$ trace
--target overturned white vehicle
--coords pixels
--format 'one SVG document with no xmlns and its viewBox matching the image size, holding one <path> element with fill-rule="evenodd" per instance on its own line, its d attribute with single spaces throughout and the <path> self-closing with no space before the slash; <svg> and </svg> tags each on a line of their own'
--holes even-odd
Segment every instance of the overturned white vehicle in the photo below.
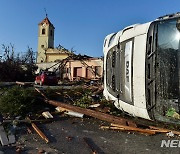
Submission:
<svg viewBox="0 0 180 154">
<path fill-rule="evenodd" d="M 178 13 L 160 17 L 154 21 L 149 23 L 132 25 L 125 28 L 117 33 L 113 33 L 105 37 L 103 49 L 104 51 L 104 96 L 109 100 L 113 100 L 116 107 L 134 116 L 135 116 L 151 120 L 168 121 L 174 120 L 176 122 L 180 121 L 178 116 L 180 111 L 180 13 Z M 166 113 L 173 109 L 177 116 L 176 118 L 168 117 Z"/>
</svg>

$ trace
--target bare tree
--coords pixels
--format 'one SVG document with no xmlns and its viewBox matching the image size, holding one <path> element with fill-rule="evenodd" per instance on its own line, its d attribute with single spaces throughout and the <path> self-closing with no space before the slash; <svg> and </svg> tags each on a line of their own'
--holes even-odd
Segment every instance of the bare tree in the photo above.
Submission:
<svg viewBox="0 0 180 154">
<path fill-rule="evenodd" d="M 11 44 L 7 46 L 3 44 L 2 47 L 2 56 L 0 60 L 0 71 L 1 69 L 0 81 L 17 81 L 15 80 L 23 81 L 27 80 L 29 81 L 33 81 L 34 79 L 34 71 L 36 70 L 35 61 L 35 55 L 32 49 L 28 46 L 27 52 L 24 55 L 20 56 L 20 54 L 15 54 L 14 45 Z"/>
</svg>

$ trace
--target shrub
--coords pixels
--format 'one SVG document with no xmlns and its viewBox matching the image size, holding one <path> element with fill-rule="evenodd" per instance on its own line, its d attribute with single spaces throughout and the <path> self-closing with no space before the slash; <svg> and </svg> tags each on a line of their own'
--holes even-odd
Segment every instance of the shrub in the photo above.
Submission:
<svg viewBox="0 0 180 154">
<path fill-rule="evenodd" d="M 20 116 L 18 115 L 24 116 L 28 114 L 30 112 L 35 112 L 39 110 L 46 105 L 42 102 L 42 101 L 38 99 L 38 95 L 40 95 L 35 91 L 31 89 L 26 89 L 19 87 L 16 86 L 10 89 L 3 89 L 4 93 L 1 97 L 0 95 L 0 112 L 4 114 L 8 114 L 12 116 Z"/>
</svg>

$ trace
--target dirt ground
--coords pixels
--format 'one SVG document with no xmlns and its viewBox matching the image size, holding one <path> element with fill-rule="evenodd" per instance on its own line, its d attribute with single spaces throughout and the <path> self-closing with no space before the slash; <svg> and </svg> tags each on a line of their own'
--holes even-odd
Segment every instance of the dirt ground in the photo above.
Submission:
<svg viewBox="0 0 180 154">
<path fill-rule="evenodd" d="M 99 120 L 92 118 L 83 118 L 59 117 L 54 121 L 49 123 L 43 124 L 37 124 L 40 129 L 46 134 L 50 141 L 49 143 L 45 143 L 45 141 L 40 138 L 34 131 L 31 135 L 25 131 L 26 129 L 22 126 L 16 136 L 17 140 L 16 145 L 8 147 L 0 147 L 0 151 L 6 154 L 16 153 L 15 150 L 17 147 L 21 147 L 21 154 L 35 154 L 39 152 L 51 154 L 91 154 L 92 152 L 90 148 L 83 139 L 88 138 L 92 146 L 95 147 L 97 153 L 104 154 L 122 154 L 126 153 L 139 154 L 147 154 L 151 153 L 157 154 L 166 153 L 179 154 L 180 152 L 179 148 L 161 148 L 161 141 L 169 139 L 165 134 L 159 134 L 152 136 L 147 136 L 142 134 L 125 132 L 120 131 L 108 130 L 104 130 L 100 129 L 100 125 L 107 125 L 108 123 L 103 122 Z M 176 137 L 174 138 L 170 138 L 171 141 L 173 139 L 180 140 L 180 138 Z"/>
</svg>

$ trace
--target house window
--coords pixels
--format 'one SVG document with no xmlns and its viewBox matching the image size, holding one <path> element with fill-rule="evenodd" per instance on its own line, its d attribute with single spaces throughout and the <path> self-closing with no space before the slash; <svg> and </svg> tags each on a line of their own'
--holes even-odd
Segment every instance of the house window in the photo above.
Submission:
<svg viewBox="0 0 180 154">
<path fill-rule="evenodd" d="M 95 66 L 95 76 L 96 76 L 100 77 L 101 75 L 101 66 Z"/>
<path fill-rule="evenodd" d="M 73 77 L 82 77 L 82 67 L 74 67 L 74 70 Z"/>
<path fill-rule="evenodd" d="M 41 45 L 41 48 L 44 48 L 44 45 Z"/>
<path fill-rule="evenodd" d="M 42 31 L 42 35 L 46 34 L 45 33 L 45 29 L 43 27 Z"/>
</svg>

